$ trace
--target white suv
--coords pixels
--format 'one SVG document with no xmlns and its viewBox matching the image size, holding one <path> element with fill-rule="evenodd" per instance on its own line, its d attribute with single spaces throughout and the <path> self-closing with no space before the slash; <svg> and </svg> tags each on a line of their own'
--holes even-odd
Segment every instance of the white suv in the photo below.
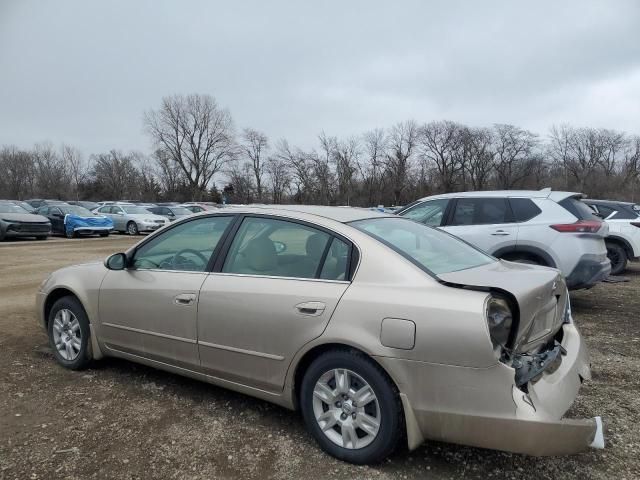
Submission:
<svg viewBox="0 0 640 480">
<path fill-rule="evenodd" d="M 637 260 L 640 255 L 640 211 L 637 204 L 625 202 L 586 199 L 582 200 L 596 211 L 605 220 L 609 227 L 609 233 L 605 240 L 609 258 L 612 266 L 611 270 L 612 274 L 622 273 L 626 268 L 628 260 Z"/>
<path fill-rule="evenodd" d="M 544 190 L 537 191 L 487 191 L 454 193 L 425 197 L 403 208 L 397 214 L 444 230 L 501 259 L 542 265 L 557 268 L 563 274 L 570 289 L 589 288 L 602 280 L 609 274 L 611 267 L 604 240 L 608 232 L 608 225 L 599 219 L 587 205 L 581 202 L 582 194 Z"/>
</svg>

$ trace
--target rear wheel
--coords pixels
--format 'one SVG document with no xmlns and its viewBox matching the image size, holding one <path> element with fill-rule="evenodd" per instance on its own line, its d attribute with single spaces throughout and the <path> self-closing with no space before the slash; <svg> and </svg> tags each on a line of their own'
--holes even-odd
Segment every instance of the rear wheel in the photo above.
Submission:
<svg viewBox="0 0 640 480">
<path fill-rule="evenodd" d="M 138 235 L 139 231 L 136 223 L 132 221 L 130 221 L 127 225 L 127 233 L 131 235 Z"/>
<path fill-rule="evenodd" d="M 301 409 L 307 428 L 324 451 L 339 459 L 358 464 L 367 464 L 381 461 L 393 451 L 402 435 L 402 407 L 395 387 L 383 370 L 369 358 L 359 352 L 344 350 L 337 350 L 322 354 L 311 363 L 304 375 L 301 386 Z"/>
<path fill-rule="evenodd" d="M 607 255 L 611 263 L 611 275 L 617 275 L 621 273 L 626 269 L 627 261 L 627 255 L 625 249 L 620 245 L 616 243 L 606 243 L 607 251 Z"/>
<path fill-rule="evenodd" d="M 47 236 L 38 236 L 37 235 L 36 240 L 46 240 L 47 238 Z"/>
</svg>

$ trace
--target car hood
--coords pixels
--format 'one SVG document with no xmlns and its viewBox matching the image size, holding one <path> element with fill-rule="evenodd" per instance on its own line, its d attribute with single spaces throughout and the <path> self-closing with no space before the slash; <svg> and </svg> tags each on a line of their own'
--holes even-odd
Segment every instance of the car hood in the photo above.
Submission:
<svg viewBox="0 0 640 480">
<path fill-rule="evenodd" d="M 0 213 L 0 219 L 3 219 L 11 221 L 24 222 L 33 222 L 46 223 L 50 222 L 49 219 L 43 216 L 35 214 L 24 213 Z"/>
<path fill-rule="evenodd" d="M 562 326 L 564 315 L 568 300 L 566 285 L 559 271 L 553 268 L 523 264 L 500 260 L 479 267 L 438 275 L 439 279 L 449 285 L 472 289 L 501 291 L 509 293 L 518 304 L 518 320 L 511 347 L 514 351 L 520 353 L 532 351 L 548 342 Z"/>
</svg>

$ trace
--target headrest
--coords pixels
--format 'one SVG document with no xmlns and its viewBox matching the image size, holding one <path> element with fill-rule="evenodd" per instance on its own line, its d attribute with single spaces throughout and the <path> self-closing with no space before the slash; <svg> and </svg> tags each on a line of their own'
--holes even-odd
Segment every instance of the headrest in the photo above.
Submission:
<svg viewBox="0 0 640 480">
<path fill-rule="evenodd" d="M 273 242 L 266 237 L 259 237 L 250 241 L 245 250 L 244 253 L 247 264 L 249 268 L 257 272 L 273 271 L 277 266 L 277 254 Z"/>
</svg>

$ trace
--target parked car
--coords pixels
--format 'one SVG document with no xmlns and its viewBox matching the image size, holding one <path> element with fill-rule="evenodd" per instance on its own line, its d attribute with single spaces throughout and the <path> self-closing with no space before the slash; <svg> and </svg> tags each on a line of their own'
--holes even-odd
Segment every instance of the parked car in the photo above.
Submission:
<svg viewBox="0 0 640 480">
<path fill-rule="evenodd" d="M 611 273 L 615 275 L 622 273 L 626 269 L 628 260 L 637 261 L 640 256 L 640 212 L 634 209 L 635 204 L 627 202 L 610 201 L 604 200 L 585 199 L 584 202 L 592 208 L 605 220 L 609 227 L 609 232 L 605 240 L 608 257 L 611 262 Z"/>
<path fill-rule="evenodd" d="M 29 199 L 31 200 L 26 200 L 24 201 L 33 207 L 33 208 L 37 209 L 44 205 L 63 204 L 67 204 L 67 202 L 61 200 L 51 199 Z"/>
<path fill-rule="evenodd" d="M 572 319 L 566 283 L 556 269 L 501 261 L 444 232 L 400 217 L 356 208 L 292 206 L 275 208 L 239 207 L 182 218 L 123 253 L 116 253 L 101 263 L 63 268 L 41 283 L 36 300 L 39 321 L 47 331 L 56 360 L 67 368 L 80 369 L 105 355 L 124 358 L 219 385 L 291 408 L 300 408 L 308 430 L 325 451 L 340 459 L 356 463 L 380 462 L 405 437 L 411 450 L 429 439 L 537 455 L 566 454 L 605 444 L 600 418 L 563 420 L 583 381 L 590 378 L 588 351 Z"/>
<path fill-rule="evenodd" d="M 51 225 L 50 221 L 42 216 L 30 213 L 21 207 L 10 201 L 0 201 L 0 242 L 6 238 L 25 237 L 34 237 L 39 240 L 45 240 L 51 233 Z"/>
<path fill-rule="evenodd" d="M 439 228 L 459 237 L 498 258 L 525 263 L 535 264 L 557 268 L 562 272 L 570 289 L 590 288 L 605 278 L 611 269 L 604 240 L 608 232 L 608 226 L 580 201 L 582 194 L 545 190 L 537 191 L 489 191 L 454 193 L 425 197 L 399 211 L 398 215 Z"/>
<path fill-rule="evenodd" d="M 7 200 L 10 202 L 22 208 L 28 212 L 29 213 L 34 214 L 36 211 L 36 209 L 25 201 L 13 200 Z"/>
<path fill-rule="evenodd" d="M 92 211 L 100 206 L 98 203 L 90 201 L 67 201 L 68 204 L 73 205 L 77 205 L 87 209 L 87 210 Z"/>
<path fill-rule="evenodd" d="M 184 216 L 193 214 L 193 212 L 188 209 L 181 206 L 175 205 L 177 206 L 160 206 L 152 207 L 148 208 L 149 211 L 157 215 L 163 216 L 172 222 Z"/>
<path fill-rule="evenodd" d="M 51 223 L 53 233 L 64 235 L 68 238 L 73 238 L 80 235 L 98 235 L 106 238 L 114 227 L 111 219 L 104 216 L 96 214 L 82 207 L 76 205 L 60 204 L 44 205 L 38 209 L 38 214 L 47 217 Z"/>
<path fill-rule="evenodd" d="M 204 211 L 217 210 L 219 207 L 211 204 L 194 202 L 191 202 L 177 205 L 186 209 L 193 213 L 199 213 Z"/>
<path fill-rule="evenodd" d="M 112 220 L 116 231 L 125 232 L 131 235 L 137 235 L 143 232 L 151 232 L 156 230 L 168 223 L 164 217 L 151 213 L 147 208 L 138 205 L 118 204 L 108 205 L 98 208 L 95 212 L 108 217 Z"/>
</svg>

